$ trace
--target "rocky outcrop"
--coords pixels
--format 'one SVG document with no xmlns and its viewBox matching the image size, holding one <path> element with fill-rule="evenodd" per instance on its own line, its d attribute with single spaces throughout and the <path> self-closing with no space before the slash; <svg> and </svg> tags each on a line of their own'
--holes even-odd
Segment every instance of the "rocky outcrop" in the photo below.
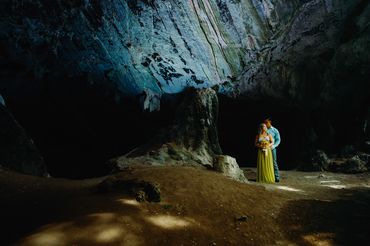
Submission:
<svg viewBox="0 0 370 246">
<path fill-rule="evenodd" d="M 354 156 L 350 158 L 348 158 L 338 159 L 334 160 L 330 163 L 329 170 L 334 172 L 351 173 L 361 173 L 369 171 L 370 169 L 368 169 L 366 161 L 363 160 L 357 155 Z"/>
<path fill-rule="evenodd" d="M 102 1 L 92 0 L 83 1 L 57 0 L 52 4 L 41 0 L 7 0 L 1 2 L 0 36 L 3 54 L 0 63 L 8 65 L 0 67 L 4 79 L 1 87 L 6 87 L 6 94 L 14 97 L 20 93 L 17 88 L 27 88 L 26 94 L 37 94 L 48 90 L 52 87 L 63 87 L 63 81 L 78 78 L 84 78 L 92 84 L 99 84 L 112 91 L 117 100 L 126 95 L 140 95 L 144 92 L 143 107 L 149 110 L 158 109 L 158 101 L 163 93 L 177 93 L 188 87 L 204 88 L 219 84 L 227 85 L 233 82 L 240 72 L 256 63 L 259 55 L 272 36 L 283 30 L 302 2 L 294 0 L 287 3 L 281 0 L 246 1 L 220 0 L 163 1 L 125 0 Z"/>
<path fill-rule="evenodd" d="M 359 0 L 342 2 L 329 0 L 284 1 L 280 0 L 247 1 L 219 0 L 165 1 L 124 0 L 102 1 L 93 0 L 81 1 L 57 0 L 50 4 L 43 0 L 1 1 L 0 34 L 3 54 L 0 63 L 8 65 L 0 67 L 3 78 L 2 87 L 8 96 L 15 97 L 20 93 L 18 88 L 28 88 L 24 93 L 35 94 L 46 91 L 53 87 L 63 87 L 63 81 L 77 78 L 86 80 L 91 84 L 104 85 L 105 90 L 109 90 L 117 101 L 125 95 L 139 95 L 144 108 L 150 110 L 159 109 L 161 96 L 165 93 L 177 93 L 188 87 L 204 88 L 220 84 L 219 91 L 233 95 L 258 98 L 262 96 L 275 98 L 309 107 L 338 102 L 338 98 L 352 99 L 357 106 L 361 106 L 367 95 L 370 57 L 369 52 L 369 1 Z M 356 81 L 356 86 L 352 86 L 352 81 Z"/>
<path fill-rule="evenodd" d="M 318 150 L 312 154 L 311 160 L 305 162 L 300 165 L 298 169 L 302 171 L 327 171 L 345 173 L 361 173 L 365 172 L 370 171 L 370 154 L 369 154 L 355 150 L 353 146 L 348 146 L 342 150 L 341 155 L 334 155 L 329 158 L 327 154 L 323 150 Z"/>
<path fill-rule="evenodd" d="M 282 105 L 278 112 L 289 112 L 292 108 L 301 114 L 297 115 L 302 119 L 299 123 L 302 130 L 302 151 L 304 156 L 318 148 L 333 153 L 338 153 L 344 145 L 353 145 L 363 150 L 368 149 L 366 142 L 369 138 L 368 128 L 370 103 L 370 84 L 367 80 L 370 76 L 370 51 L 370 30 L 369 26 L 370 6 L 369 1 L 331 1 L 311 0 L 303 3 L 284 30 L 271 37 L 270 41 L 262 48 L 258 52 L 259 59 L 251 66 L 247 65 L 235 84 L 234 90 L 229 94 L 238 97 L 253 98 L 257 101 L 265 101 Z"/>
<path fill-rule="evenodd" d="M 361 93 L 367 85 L 365 80 L 369 72 L 364 70 L 370 59 L 368 48 L 370 33 L 368 26 L 370 6 L 367 1 L 352 1 L 344 3 L 336 1 L 311 0 L 304 3 L 282 32 L 274 36 L 258 53 L 259 58 L 254 65 L 246 67 L 240 78 L 240 83 L 236 83 L 238 90 L 241 95 L 253 97 L 267 96 L 297 103 L 305 104 L 305 106 L 316 106 L 322 101 L 337 100 L 346 96 L 354 96 L 355 89 L 358 93 L 355 98 L 363 98 L 365 94 Z M 352 81 L 356 81 L 358 88 L 352 88 Z"/>
<path fill-rule="evenodd" d="M 201 90 L 191 89 L 182 94 L 182 100 L 177 109 L 177 115 L 172 125 L 162 131 L 148 143 L 130 152 L 123 156 L 111 160 L 110 163 L 115 169 L 122 170 L 133 165 L 182 165 L 207 168 L 221 172 L 230 177 L 242 182 L 247 181 L 243 173 L 240 169 L 234 158 L 222 155 L 221 149 L 219 145 L 217 129 L 218 107 L 218 99 L 215 91 L 211 89 L 203 89 Z"/>
<path fill-rule="evenodd" d="M 316 150 L 312 155 L 311 159 L 308 161 L 303 163 L 299 168 L 299 170 L 306 171 L 322 171 L 329 170 L 330 160 L 325 152 L 321 150 Z"/>
<path fill-rule="evenodd" d="M 214 156 L 221 154 L 221 149 L 219 145 L 217 129 L 216 125 L 218 112 L 218 105 L 216 93 L 211 89 L 207 89 L 199 90 L 191 89 L 182 94 L 183 99 L 176 110 L 177 112 L 173 124 L 167 128 L 161 130 L 159 134 L 146 144 L 128 153 L 124 156 L 111 160 L 111 163 L 121 169 L 127 166 L 137 163 L 153 165 L 171 165 L 175 164 L 200 166 L 199 165 L 212 167 Z"/>
<path fill-rule="evenodd" d="M 6 168 L 17 171 L 27 174 L 39 176 L 46 176 L 47 174 L 45 164 L 43 158 L 36 147 L 31 139 L 27 135 L 25 131 L 14 118 L 8 110 L 0 103 L 0 165 Z"/>
<path fill-rule="evenodd" d="M 218 155 L 220 156 L 216 156 L 214 163 L 214 170 L 215 170 L 224 174 L 224 175 L 240 182 L 246 182 L 248 181 L 243 172 L 239 167 L 239 166 L 236 161 L 236 159 L 230 156 L 224 155 Z"/>
</svg>

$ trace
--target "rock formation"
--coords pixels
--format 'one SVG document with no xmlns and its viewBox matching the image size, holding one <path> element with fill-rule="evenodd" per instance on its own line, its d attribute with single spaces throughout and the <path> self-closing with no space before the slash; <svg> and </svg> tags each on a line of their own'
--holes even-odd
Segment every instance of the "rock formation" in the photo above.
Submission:
<svg viewBox="0 0 370 246">
<path fill-rule="evenodd" d="M 237 93 L 239 97 L 253 98 L 257 100 L 276 101 L 294 108 L 301 113 L 302 138 L 309 140 L 315 138 L 316 144 L 314 148 L 324 148 L 331 151 L 337 151 L 344 145 L 353 144 L 362 150 L 366 148 L 365 141 L 369 139 L 367 125 L 370 106 L 370 84 L 368 79 L 370 75 L 370 54 L 369 50 L 370 31 L 369 26 L 370 6 L 368 1 L 352 1 L 348 2 L 330 1 L 306 1 L 298 9 L 288 25 L 278 34 L 272 36 L 269 42 L 257 53 L 259 58 L 253 66 L 246 66 L 235 84 L 235 89 L 232 93 Z M 311 144 L 307 140 L 306 147 L 311 148 Z M 312 122 L 303 120 L 308 117 Z"/>
<path fill-rule="evenodd" d="M 135 149 L 123 156 L 110 160 L 110 163 L 115 169 L 122 170 L 132 165 L 181 165 L 199 167 L 206 167 L 220 172 L 239 181 L 247 181 L 235 160 L 230 161 L 230 157 L 222 156 L 222 152 L 219 145 L 217 128 L 218 108 L 218 99 L 215 91 L 209 88 L 200 90 L 192 89 L 185 91 L 182 96 L 182 100 L 178 106 L 173 124 L 166 128 L 161 130 L 159 134 L 146 144 Z"/>
<path fill-rule="evenodd" d="M 297 0 L 285 4 L 282 0 L 246 1 L 195 0 L 187 1 L 128 1 L 124 0 L 102 1 L 91 0 L 85 1 L 58 0 L 50 4 L 43 0 L 13 1 L 1 1 L 1 27 L 0 35 L 5 53 L 0 62 L 9 64 L 3 69 L 5 77 L 4 84 L 7 94 L 18 93 L 18 86 L 28 86 L 24 83 L 35 83 L 31 92 L 46 90 L 51 80 L 78 78 L 87 74 L 87 80 L 92 84 L 103 84 L 116 94 L 117 100 L 124 95 L 138 95 L 145 92 L 147 96 L 143 106 L 150 110 L 159 109 L 159 99 L 163 93 L 178 93 L 188 86 L 202 88 L 220 84 L 229 85 L 247 67 L 254 67 L 260 54 L 273 35 L 277 34 L 289 24 L 294 14 L 302 3 Z M 15 78 L 14 71 L 18 73 Z"/>
<path fill-rule="evenodd" d="M 87 0 L 56 0 L 52 2 L 43 0 L 5 0 L 0 2 L 0 72 L 2 76 L 0 92 L 12 107 L 22 108 L 26 104 L 63 104 L 71 93 L 77 98 L 85 94 L 91 87 L 98 88 L 101 94 L 109 97 L 119 105 L 126 105 L 127 97 L 133 98 L 147 111 L 159 111 L 164 94 L 177 94 L 190 87 L 201 89 L 213 87 L 218 92 L 233 98 L 245 98 L 290 106 L 280 110 L 289 111 L 292 107 L 306 118 L 314 118 L 303 126 L 302 139 L 309 139 L 310 151 L 319 148 L 332 150 L 348 144 L 355 144 L 356 148 L 369 149 L 370 96 L 368 79 L 370 75 L 370 30 L 369 26 L 370 6 L 367 0 L 340 1 L 326 0 L 183 0 L 113 0 L 109 1 Z M 211 141 L 212 147 L 195 147 L 192 159 L 202 163 L 211 163 L 208 153 L 217 154 L 217 146 Z M 89 98 L 84 104 L 93 103 L 94 99 Z M 350 133 L 344 133 L 347 127 L 354 130 Z M 173 146 L 167 145 L 168 153 Z"/>
</svg>

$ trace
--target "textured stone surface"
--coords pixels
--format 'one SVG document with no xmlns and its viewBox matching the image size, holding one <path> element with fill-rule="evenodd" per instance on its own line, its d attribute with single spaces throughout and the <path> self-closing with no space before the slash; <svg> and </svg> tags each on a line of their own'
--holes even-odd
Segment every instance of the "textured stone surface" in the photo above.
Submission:
<svg viewBox="0 0 370 246">
<path fill-rule="evenodd" d="M 218 171 L 224 174 L 224 175 L 241 182 L 246 182 L 248 181 L 244 175 L 243 171 L 240 169 L 238 164 L 236 161 L 236 159 L 230 156 L 224 155 L 218 155 L 220 156 L 216 156 L 214 163 L 214 170 Z"/>
<path fill-rule="evenodd" d="M 140 164 L 153 165 L 184 165 L 214 167 L 213 166 L 215 156 L 222 153 L 221 149 L 219 145 L 217 127 L 216 128 L 218 113 L 218 99 L 215 91 L 209 88 L 197 90 L 193 89 L 186 91 L 182 94 L 182 100 L 178 106 L 176 115 L 173 123 L 162 131 L 149 142 L 135 149 L 123 156 L 111 160 L 110 164 L 119 169 L 122 169 L 128 166 Z"/>
<path fill-rule="evenodd" d="M 8 65 L 0 67 L 5 79 L 1 85 L 9 96 L 21 87 L 30 89 L 31 93 L 45 88 L 52 78 L 73 78 L 83 76 L 92 84 L 100 83 L 115 92 L 117 100 L 124 94 L 143 95 L 143 106 L 150 110 L 158 109 L 162 93 L 177 93 L 190 86 L 203 88 L 222 83 L 221 92 L 226 92 L 231 84 L 238 85 L 231 92 L 250 97 L 263 95 L 292 100 L 302 103 L 310 100 L 309 104 L 315 104 L 311 97 L 319 97 L 328 102 L 342 96 L 360 103 L 364 95 L 365 79 L 369 72 L 369 17 L 370 9 L 368 1 L 296 0 L 285 1 L 277 0 L 236 0 L 142 1 L 57 0 L 52 2 L 39 0 L 11 0 L 1 2 L 0 34 L 3 53 L 0 62 Z M 356 89 L 352 88 L 347 78 L 351 78 L 357 82 Z M 361 95 L 354 97 L 354 92 Z"/>
<path fill-rule="evenodd" d="M 24 87 L 31 89 L 31 86 L 23 83 L 34 83 L 31 91 L 43 90 L 46 85 L 42 81 L 60 77 L 71 78 L 88 74 L 87 79 L 92 83 L 103 83 L 116 93 L 117 98 L 125 94 L 138 95 L 145 92 L 144 106 L 151 110 L 156 108 L 158 100 L 163 93 L 176 93 L 189 86 L 202 88 L 225 83 L 231 83 L 245 67 L 256 63 L 259 52 L 275 33 L 279 32 L 289 21 L 301 3 L 297 0 L 286 3 L 280 0 L 246 1 L 199 0 L 183 1 L 128 1 L 122 0 L 104 1 L 90 0 L 84 1 L 58 0 L 54 2 L 38 0 L 11 0 L 1 2 L 0 36 L 5 53 L 0 62 L 8 65 L 2 69 L 6 79 L 4 85 L 8 94 L 17 93 L 17 88 Z"/>
<path fill-rule="evenodd" d="M 329 168 L 330 160 L 325 152 L 321 150 L 316 150 L 312 155 L 310 162 L 306 163 L 299 168 L 300 170 L 307 171 L 322 171 L 329 170 Z"/>
<path fill-rule="evenodd" d="M 5 101 L 1 94 L 0 95 L 0 103 L 2 106 L 6 106 Z"/>
<path fill-rule="evenodd" d="M 293 102 L 308 107 L 322 106 L 323 103 L 343 103 L 343 98 L 352 99 L 354 104 L 360 105 L 368 94 L 369 83 L 367 79 L 369 74 L 370 54 L 369 49 L 370 31 L 368 27 L 370 15 L 370 7 L 368 1 L 331 1 L 311 0 L 303 4 L 282 32 L 274 36 L 270 40 L 258 53 L 259 58 L 253 66 L 246 66 L 245 70 L 240 77 L 240 82 L 237 87 L 240 94 L 251 97 L 267 96 Z"/>
<path fill-rule="evenodd" d="M 366 162 L 362 161 L 357 155 L 347 160 L 339 169 L 339 171 L 346 173 L 359 173 L 368 171 L 367 167 L 366 166 Z"/>
<path fill-rule="evenodd" d="M 331 152 L 339 152 L 341 147 L 347 145 L 354 145 L 358 148 L 365 150 L 369 137 L 367 125 L 370 106 L 370 85 L 369 81 L 370 73 L 370 31 L 369 27 L 370 19 L 370 8 L 369 1 L 327 1 L 311 0 L 303 3 L 282 32 L 272 36 L 269 42 L 257 52 L 259 59 L 251 66 L 247 65 L 235 84 L 234 90 L 229 94 L 238 97 L 253 98 L 260 101 L 277 102 L 296 108 L 303 120 L 299 124 L 302 129 L 302 152 L 310 152 L 318 148 Z M 312 134 L 308 134 L 308 129 L 313 129 Z"/>
</svg>

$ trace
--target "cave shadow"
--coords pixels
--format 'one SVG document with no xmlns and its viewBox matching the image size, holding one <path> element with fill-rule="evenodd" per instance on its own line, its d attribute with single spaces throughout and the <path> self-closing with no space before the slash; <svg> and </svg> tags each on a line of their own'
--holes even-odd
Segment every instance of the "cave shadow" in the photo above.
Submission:
<svg viewBox="0 0 370 246">
<path fill-rule="evenodd" d="M 355 142 L 358 134 L 347 130 L 359 126 L 359 120 L 357 116 L 360 111 L 338 108 L 334 110 L 330 110 L 324 107 L 306 107 L 299 104 L 287 101 L 268 98 L 261 98 L 257 100 L 241 98 L 237 99 L 230 98 L 219 94 L 219 110 L 218 125 L 219 141 L 224 154 L 234 156 L 241 167 L 256 167 L 257 150 L 254 145 L 255 138 L 259 125 L 264 119 L 269 118 L 272 120 L 272 125 L 279 130 L 281 138 L 281 142 L 277 149 L 277 156 L 279 169 L 284 170 L 289 170 L 306 165 L 311 161 L 312 156 L 318 149 L 323 150 L 331 156 L 335 156 L 341 151 L 344 146 Z"/>
<path fill-rule="evenodd" d="M 359 189 L 349 189 L 338 191 L 340 194 L 339 199 L 333 200 L 297 200 L 289 201 L 280 211 L 278 218 L 278 222 L 287 239 L 300 245 L 312 246 L 320 243 L 331 242 L 335 245 L 364 245 L 370 241 L 370 189 L 365 188 Z"/>
<path fill-rule="evenodd" d="M 233 156 L 241 167 L 256 167 L 257 151 L 254 145 L 255 138 L 257 134 L 259 124 L 266 118 L 271 118 L 273 126 L 279 130 L 281 137 L 281 143 L 277 149 L 277 155 L 279 168 L 283 170 L 288 170 L 297 167 L 298 154 L 300 149 L 302 139 L 299 137 L 301 132 L 300 126 L 302 121 L 306 123 L 305 115 L 300 112 L 293 107 L 276 102 L 266 100 L 256 101 L 250 100 L 232 99 L 219 95 L 219 108 L 218 127 L 220 144 L 224 154 Z"/>
<path fill-rule="evenodd" d="M 8 201 L 2 208 L 1 217 L 2 236 L 0 240 L 1 245 L 11 245 L 20 243 L 23 239 L 28 238 L 33 245 L 40 245 L 41 241 L 44 245 L 52 244 L 59 244 L 65 240 L 76 243 L 86 245 L 100 245 L 124 243 L 132 244 L 136 242 L 144 245 L 157 241 L 159 246 L 166 244 L 162 240 L 181 238 L 183 234 L 184 228 L 172 228 L 166 229 L 152 223 L 147 217 L 144 210 L 140 207 L 143 203 L 136 206 L 120 203 L 121 199 L 136 200 L 132 196 L 118 192 L 96 193 L 94 187 L 86 191 L 73 193 L 64 191 L 39 194 L 31 194 L 23 199 L 17 198 L 17 202 Z M 151 203 L 155 208 L 157 216 L 163 215 L 181 221 L 182 218 L 163 203 Z M 200 228 L 190 226 L 186 228 L 187 233 L 191 232 L 197 235 L 202 235 L 208 233 Z M 128 220 L 127 225 L 122 228 L 124 218 Z M 153 238 L 147 237 L 148 234 L 153 234 Z"/>
<path fill-rule="evenodd" d="M 6 96 L 6 102 L 8 108 L 35 143 L 46 163 L 47 169 L 51 176 L 74 179 L 89 178 L 103 176 L 110 173 L 111 167 L 106 164 L 108 160 L 125 154 L 148 141 L 161 129 L 169 124 L 173 118 L 173 105 L 167 101 L 161 102 L 161 110 L 153 112 L 144 111 L 140 102 L 142 95 L 130 96 L 118 95 L 115 88 L 110 88 L 102 84 L 91 84 L 88 75 L 83 76 L 53 79 L 45 79 L 39 93 L 30 90 L 26 96 Z"/>
</svg>

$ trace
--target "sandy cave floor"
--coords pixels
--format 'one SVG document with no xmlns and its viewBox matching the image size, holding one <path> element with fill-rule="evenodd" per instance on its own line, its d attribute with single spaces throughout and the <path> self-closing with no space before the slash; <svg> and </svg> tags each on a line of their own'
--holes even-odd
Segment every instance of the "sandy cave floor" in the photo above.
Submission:
<svg viewBox="0 0 370 246">
<path fill-rule="evenodd" d="M 94 187 L 105 178 L 78 180 L 72 180 L 49 178 L 38 178 L 0 170 L 0 197 L 1 245 L 195 245 L 364 245 L 370 241 L 370 173 L 360 174 L 339 174 L 324 172 L 281 171 L 281 183 L 273 184 L 259 184 L 255 182 L 255 169 L 251 168 L 243 169 L 250 182 L 246 184 L 236 182 L 215 172 L 186 167 L 137 167 L 117 175 L 122 179 L 138 179 L 160 184 L 162 201 L 160 203 L 138 202 L 131 196 L 120 193 L 97 193 Z"/>
</svg>

